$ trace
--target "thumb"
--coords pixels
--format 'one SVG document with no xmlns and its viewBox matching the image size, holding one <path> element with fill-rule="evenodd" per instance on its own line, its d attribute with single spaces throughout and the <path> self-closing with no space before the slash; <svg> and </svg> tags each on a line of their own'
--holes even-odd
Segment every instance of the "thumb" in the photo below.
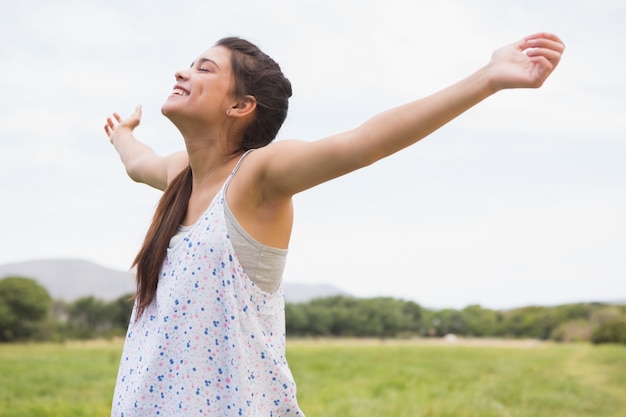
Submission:
<svg viewBox="0 0 626 417">
<path fill-rule="evenodd" d="M 141 105 L 137 105 L 131 117 L 139 119 L 141 119 L 142 113 L 142 107 Z"/>
</svg>

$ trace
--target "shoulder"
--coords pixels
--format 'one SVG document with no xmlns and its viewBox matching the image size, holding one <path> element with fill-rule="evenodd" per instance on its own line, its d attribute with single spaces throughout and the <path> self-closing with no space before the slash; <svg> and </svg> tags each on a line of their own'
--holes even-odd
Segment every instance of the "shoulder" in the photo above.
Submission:
<svg viewBox="0 0 626 417">
<path fill-rule="evenodd" d="M 171 183 L 189 164 L 189 159 L 188 155 L 186 151 L 179 151 L 168 155 L 164 157 L 166 169 L 167 184 Z"/>
<path fill-rule="evenodd" d="M 283 144 L 279 146 L 269 145 L 259 148 L 248 154 L 242 162 L 232 178 L 226 191 L 226 198 L 231 211 L 243 229 L 255 239 L 265 245 L 285 249 L 288 245 L 293 216 L 291 199 L 291 195 L 281 195 L 275 192 L 275 188 L 268 176 L 268 166 L 273 162 L 275 157 L 274 148 L 281 148 Z"/>
<path fill-rule="evenodd" d="M 263 147 L 254 150 L 250 155 L 254 155 L 254 157 L 265 163 L 269 163 L 273 158 L 286 157 L 288 152 L 305 147 L 311 143 L 303 140 L 289 139 L 282 139 L 273 142 Z"/>
<path fill-rule="evenodd" d="M 256 179 L 256 181 L 264 181 L 268 179 L 267 174 L 278 166 L 292 158 L 296 154 L 301 151 L 307 146 L 308 142 L 300 140 L 288 139 L 290 140 L 282 140 L 273 142 L 263 147 L 255 149 L 247 155 L 241 165 L 240 169 L 248 173 L 243 175 L 250 175 L 252 179 Z"/>
<path fill-rule="evenodd" d="M 235 193 L 243 195 L 249 204 L 255 204 L 270 205 L 289 200 L 293 194 L 278 192 L 285 176 L 289 176 L 289 170 L 279 169 L 286 164 L 290 164 L 296 155 L 307 152 L 302 149 L 307 146 L 309 142 L 298 140 L 289 140 L 283 139 L 269 144 L 263 147 L 254 149 L 245 156 L 231 182 L 231 195 Z"/>
</svg>

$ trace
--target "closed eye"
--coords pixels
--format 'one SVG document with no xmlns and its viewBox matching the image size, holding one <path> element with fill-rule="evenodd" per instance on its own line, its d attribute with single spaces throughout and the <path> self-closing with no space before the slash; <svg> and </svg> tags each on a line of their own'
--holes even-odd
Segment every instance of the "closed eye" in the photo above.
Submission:
<svg viewBox="0 0 626 417">
<path fill-rule="evenodd" d="M 217 69 L 219 69 L 219 67 L 215 61 L 211 59 L 207 58 L 201 58 L 196 62 L 192 63 L 191 67 L 197 67 L 197 70 L 203 72 L 208 72 L 213 73 Z"/>
</svg>

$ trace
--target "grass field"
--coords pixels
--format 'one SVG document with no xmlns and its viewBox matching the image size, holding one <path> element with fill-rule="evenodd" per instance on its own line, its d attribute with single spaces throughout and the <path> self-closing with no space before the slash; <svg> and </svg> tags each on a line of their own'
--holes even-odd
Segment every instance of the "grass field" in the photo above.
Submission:
<svg viewBox="0 0 626 417">
<path fill-rule="evenodd" d="M 288 345 L 288 357 L 298 385 L 300 405 L 308 417 L 380 417 L 384 416 L 403 417 L 579 417 L 626 417 L 626 348 L 622 346 L 562 345 L 495 341 L 449 345 L 415 341 L 309 341 L 291 340 Z M 0 417 L 104 417 L 109 415 L 111 397 L 121 348 L 121 342 L 88 342 L 84 343 L 11 345 L 0 345 Z"/>
</svg>

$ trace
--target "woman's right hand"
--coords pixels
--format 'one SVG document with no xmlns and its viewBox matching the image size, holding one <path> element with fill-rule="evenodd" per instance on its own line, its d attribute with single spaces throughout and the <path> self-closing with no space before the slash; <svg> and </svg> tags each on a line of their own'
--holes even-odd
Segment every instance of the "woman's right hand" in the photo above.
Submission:
<svg viewBox="0 0 626 417">
<path fill-rule="evenodd" d="M 107 119 L 104 129 L 115 149 L 118 153 L 129 177 L 135 181 L 143 183 L 160 190 L 164 190 L 172 179 L 190 164 L 186 151 L 178 151 L 166 156 L 157 155 L 149 146 L 137 140 L 134 136 L 133 132 L 140 122 L 142 110 L 140 104 L 129 117 L 123 120 L 117 112 Z"/>
<path fill-rule="evenodd" d="M 141 105 L 138 105 L 135 109 L 133 113 L 126 119 L 122 119 L 118 113 L 113 113 L 112 117 L 108 117 L 104 129 L 112 144 L 117 138 L 118 138 L 122 130 L 127 129 L 131 132 L 140 124 L 142 109 Z"/>
</svg>

